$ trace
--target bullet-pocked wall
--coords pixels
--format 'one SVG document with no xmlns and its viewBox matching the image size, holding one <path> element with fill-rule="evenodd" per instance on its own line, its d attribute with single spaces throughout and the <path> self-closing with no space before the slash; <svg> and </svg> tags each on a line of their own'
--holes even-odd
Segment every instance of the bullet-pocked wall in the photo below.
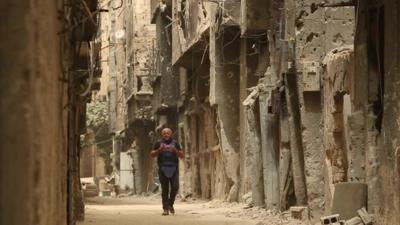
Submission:
<svg viewBox="0 0 400 225">
<path fill-rule="evenodd" d="M 0 47 L 0 95 L 2 99 L 0 103 L 0 122 L 2 126 L 0 133 L 0 175 L 2 182 L 0 190 L 0 224 L 24 225 L 31 224 L 52 225 L 57 224 L 62 225 L 67 223 L 67 126 L 67 85 L 64 81 L 62 64 L 64 48 L 61 44 L 63 35 L 58 34 L 62 29 L 59 14 L 63 8 L 63 1 L 55 1 L 49 0 L 37 2 L 7 0 L 0 2 L 0 10 L 4 16 L 1 28 Z"/>
<path fill-rule="evenodd" d="M 296 17 L 294 22 L 296 34 L 296 67 L 299 73 L 298 81 L 298 96 L 300 103 L 302 144 L 304 153 L 304 167 L 305 183 L 307 190 L 307 201 L 313 214 L 319 214 L 327 191 L 323 189 L 324 183 L 329 184 L 335 183 L 340 181 L 333 181 L 328 179 L 324 181 L 325 176 L 321 171 L 324 165 L 324 158 L 333 163 L 327 165 L 329 171 L 333 170 L 333 174 L 327 174 L 329 177 L 338 175 L 336 164 L 337 158 L 329 154 L 325 156 L 322 150 L 324 146 L 327 152 L 334 151 L 340 151 L 340 146 L 330 150 L 330 145 L 325 142 L 323 137 L 328 137 L 337 138 L 332 136 L 335 132 L 327 132 L 322 135 L 322 124 L 324 120 L 325 126 L 333 126 L 330 120 L 323 118 L 322 102 L 326 103 L 330 99 L 323 99 L 322 92 L 326 87 L 320 83 L 320 77 L 323 76 L 320 68 L 325 56 L 330 50 L 347 45 L 352 45 L 354 40 L 354 25 L 355 16 L 354 7 L 324 7 L 319 0 L 305 0 L 301 1 L 296 1 L 294 10 Z M 339 166 L 346 167 L 345 162 Z M 341 181 L 346 181 L 345 177 Z"/>
</svg>

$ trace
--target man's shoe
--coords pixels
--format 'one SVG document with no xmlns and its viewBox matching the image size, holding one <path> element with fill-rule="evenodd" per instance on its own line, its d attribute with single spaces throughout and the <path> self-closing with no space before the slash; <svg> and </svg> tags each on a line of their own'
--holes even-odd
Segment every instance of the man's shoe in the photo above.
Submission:
<svg viewBox="0 0 400 225">
<path fill-rule="evenodd" d="M 162 214 L 162 216 L 166 216 L 169 215 L 169 211 L 168 210 L 164 210 Z"/>
<path fill-rule="evenodd" d="M 171 206 L 169 210 L 172 214 L 176 214 L 175 213 L 174 207 Z"/>
</svg>

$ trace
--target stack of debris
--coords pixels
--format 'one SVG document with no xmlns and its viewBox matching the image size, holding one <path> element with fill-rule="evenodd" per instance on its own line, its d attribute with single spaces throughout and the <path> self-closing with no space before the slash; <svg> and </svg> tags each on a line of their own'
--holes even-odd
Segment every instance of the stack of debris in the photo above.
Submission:
<svg viewBox="0 0 400 225">
<path fill-rule="evenodd" d="M 373 220 L 371 216 L 370 216 L 365 208 L 362 208 L 358 210 L 357 211 L 358 216 L 356 216 L 350 219 L 346 220 L 340 220 L 340 214 L 336 214 L 328 216 L 322 217 L 320 218 L 321 222 L 322 225 L 374 225 Z"/>
</svg>

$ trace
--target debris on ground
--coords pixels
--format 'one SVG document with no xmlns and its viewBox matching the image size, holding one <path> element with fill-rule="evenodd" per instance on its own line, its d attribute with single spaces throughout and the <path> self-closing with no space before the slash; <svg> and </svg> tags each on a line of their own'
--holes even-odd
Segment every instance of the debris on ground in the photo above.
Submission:
<svg viewBox="0 0 400 225">
<path fill-rule="evenodd" d="M 368 214 L 367 210 L 364 208 L 362 208 L 357 211 L 357 212 L 362 221 L 365 225 L 371 225 L 373 224 L 373 220 L 372 216 Z"/>
<path fill-rule="evenodd" d="M 264 208 L 256 206 L 248 207 L 252 204 L 239 203 L 233 202 L 234 203 L 217 200 L 212 200 L 204 205 L 205 207 L 212 208 L 225 208 L 225 216 L 232 218 L 237 218 L 254 220 L 258 221 L 257 225 L 270 225 L 274 224 L 285 225 L 306 225 L 310 224 L 309 221 L 304 221 L 292 218 L 290 211 L 280 212 L 276 210 L 268 210 Z"/>
<path fill-rule="evenodd" d="M 357 209 L 358 216 L 356 216 L 345 221 L 346 220 L 339 220 L 339 218 L 341 218 L 340 214 L 335 214 L 327 216 L 325 216 L 320 218 L 321 222 L 322 225 L 372 225 L 374 224 L 372 216 L 368 214 L 367 210 L 364 207 L 358 210 Z"/>
<path fill-rule="evenodd" d="M 310 219 L 310 212 L 308 208 L 309 207 L 303 206 L 297 206 L 295 207 L 290 207 L 290 210 L 292 218 L 305 221 L 309 221 Z"/>
</svg>

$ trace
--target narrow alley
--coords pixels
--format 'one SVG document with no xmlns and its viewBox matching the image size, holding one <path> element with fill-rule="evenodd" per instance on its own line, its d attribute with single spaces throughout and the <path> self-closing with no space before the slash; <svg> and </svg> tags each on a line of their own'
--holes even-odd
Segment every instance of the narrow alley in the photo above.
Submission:
<svg viewBox="0 0 400 225">
<path fill-rule="evenodd" d="M 107 200 L 99 200 L 98 199 L 88 203 L 87 213 L 85 221 L 81 223 L 78 223 L 78 225 L 130 225 L 134 224 L 149 225 L 185 225 L 189 224 L 194 225 L 253 225 L 256 223 L 246 220 L 229 218 L 223 215 L 223 211 L 220 210 L 204 209 L 201 204 L 181 204 L 176 207 L 177 215 L 166 217 L 161 216 L 158 202 L 151 200 L 118 200 L 111 201 Z"/>
<path fill-rule="evenodd" d="M 185 225 L 189 224 L 194 225 L 252 225 L 273 224 L 306 225 L 298 220 L 291 219 L 290 216 L 278 216 L 278 214 L 270 212 L 269 221 L 261 222 L 267 218 L 260 213 L 250 209 L 247 213 L 243 213 L 243 204 L 235 204 L 228 207 L 224 203 L 216 201 L 212 202 L 201 201 L 183 202 L 178 204 L 176 208 L 177 211 L 175 215 L 164 217 L 160 215 L 159 210 L 160 207 L 158 203 L 159 199 L 156 197 L 136 197 L 119 199 L 111 198 L 94 198 L 87 201 L 87 208 L 85 221 L 77 223 L 80 225 L 130 225 L 134 224 L 147 225 Z"/>
<path fill-rule="evenodd" d="M 39 0 L 0 0 L 0 59 L 0 225 L 122 225 L 127 224 L 224 225 L 400 225 L 400 0 Z"/>
</svg>

